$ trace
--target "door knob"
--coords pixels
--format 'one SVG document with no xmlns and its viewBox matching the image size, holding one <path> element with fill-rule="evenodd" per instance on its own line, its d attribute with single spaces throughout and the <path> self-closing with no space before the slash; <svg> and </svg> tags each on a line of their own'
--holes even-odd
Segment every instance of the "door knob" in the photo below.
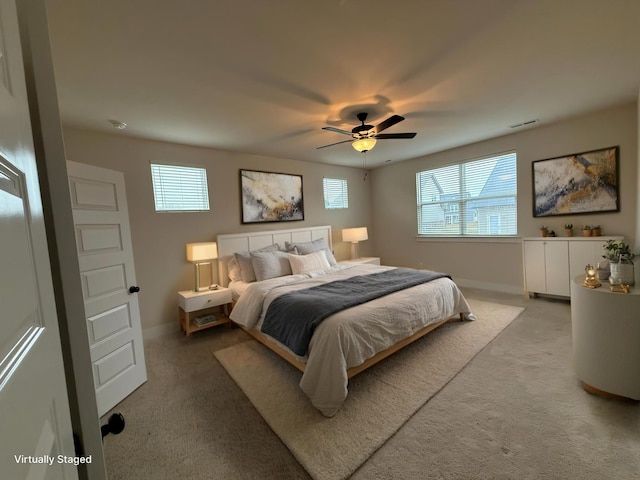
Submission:
<svg viewBox="0 0 640 480">
<path fill-rule="evenodd" d="M 132 286 L 130 287 L 129 288 L 129 293 L 136 293 L 140 291 L 140 287 L 136 286 Z"/>
<path fill-rule="evenodd" d="M 120 433 L 124 430 L 125 426 L 125 421 L 124 416 L 120 413 L 113 413 L 109 418 L 107 424 L 101 426 L 101 434 L 103 438 L 110 433 L 116 435 Z"/>
</svg>

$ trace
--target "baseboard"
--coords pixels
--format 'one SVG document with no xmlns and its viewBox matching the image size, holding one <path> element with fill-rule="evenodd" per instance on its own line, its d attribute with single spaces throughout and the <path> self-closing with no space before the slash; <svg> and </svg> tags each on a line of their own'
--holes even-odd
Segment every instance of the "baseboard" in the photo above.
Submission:
<svg viewBox="0 0 640 480">
<path fill-rule="evenodd" d="M 495 283 L 484 282 L 476 280 L 465 279 L 459 278 L 453 278 L 456 284 L 461 287 L 474 288 L 494 291 L 503 293 L 523 295 L 524 293 L 523 287 L 518 287 L 518 286 Z"/>
</svg>

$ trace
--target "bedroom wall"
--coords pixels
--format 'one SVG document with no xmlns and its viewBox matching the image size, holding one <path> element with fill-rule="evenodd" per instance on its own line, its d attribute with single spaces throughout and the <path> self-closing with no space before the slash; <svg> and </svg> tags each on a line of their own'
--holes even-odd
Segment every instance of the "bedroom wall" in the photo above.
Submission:
<svg viewBox="0 0 640 480">
<path fill-rule="evenodd" d="M 193 266 L 185 259 L 185 243 L 214 241 L 218 234 L 301 227 L 327 224 L 333 227 L 333 246 L 338 261 L 350 257 L 350 245 L 341 242 L 341 228 L 371 225 L 370 180 L 363 181 L 363 169 L 328 165 L 215 150 L 133 138 L 116 134 L 106 134 L 72 128 L 63 128 L 67 160 L 90 164 L 124 172 L 137 279 L 141 289 L 139 296 L 142 325 L 145 335 L 153 335 L 156 329 L 174 327 L 178 329 L 176 292 L 193 288 Z M 305 220 L 294 222 L 241 225 L 239 172 L 241 168 L 303 175 Z M 205 167 L 207 172 L 211 210 L 207 212 L 179 213 L 155 213 L 149 162 L 162 162 Z M 349 208 L 345 210 L 324 210 L 322 180 L 323 176 L 347 179 L 349 191 Z M 361 242 L 361 256 L 373 255 L 373 242 Z M 216 272 L 214 282 L 218 281 Z"/>
<path fill-rule="evenodd" d="M 637 122 L 636 126 L 637 128 L 638 160 L 639 166 L 636 181 L 636 187 L 639 193 L 636 198 L 636 209 L 637 214 L 640 214 L 640 89 L 639 87 L 637 106 Z M 633 251 L 640 255 L 640 220 L 636 220 L 635 242 Z M 635 268 L 635 281 L 636 285 L 640 285 L 640 268 Z"/>
<path fill-rule="evenodd" d="M 523 286 L 521 239 L 417 239 L 415 174 L 421 170 L 516 149 L 518 160 L 518 237 L 537 236 L 539 226 L 546 225 L 561 234 L 564 223 L 602 225 L 604 234 L 624 235 L 625 239 L 633 245 L 636 233 L 638 184 L 638 108 L 636 102 L 477 143 L 376 169 L 372 173 L 373 231 L 369 234 L 375 245 L 375 253 L 385 264 L 426 268 L 450 273 L 461 285 L 484 287 L 505 291 L 522 292 Z M 620 211 L 615 213 L 533 218 L 532 211 L 532 161 L 607 147 L 620 145 Z"/>
</svg>

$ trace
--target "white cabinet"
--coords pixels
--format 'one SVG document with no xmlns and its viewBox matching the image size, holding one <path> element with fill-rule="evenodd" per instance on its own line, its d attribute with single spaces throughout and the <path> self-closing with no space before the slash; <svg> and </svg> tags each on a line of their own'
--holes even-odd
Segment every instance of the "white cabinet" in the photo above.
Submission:
<svg viewBox="0 0 640 480">
<path fill-rule="evenodd" d="M 523 240 L 524 270 L 525 274 L 525 290 L 531 293 L 540 293 L 566 296 L 570 296 L 569 271 L 569 252 L 567 240 L 553 242 L 549 241 L 541 241 L 537 240 Z"/>
<path fill-rule="evenodd" d="M 584 273 L 584 269 L 587 264 L 597 265 L 595 263 L 602 261 L 603 247 L 607 240 L 623 240 L 621 236 L 611 237 L 539 237 L 523 239 L 524 283 L 525 291 L 531 294 L 538 293 L 570 297 L 571 288 L 570 280 L 576 276 Z"/>
</svg>

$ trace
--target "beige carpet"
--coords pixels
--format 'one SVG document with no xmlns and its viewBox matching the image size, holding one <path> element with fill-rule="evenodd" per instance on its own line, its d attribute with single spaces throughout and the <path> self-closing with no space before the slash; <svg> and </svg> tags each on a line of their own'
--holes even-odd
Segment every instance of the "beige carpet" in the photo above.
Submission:
<svg viewBox="0 0 640 480">
<path fill-rule="evenodd" d="M 298 386 L 301 373 L 256 341 L 245 342 L 213 353 L 270 426 L 313 478 L 320 480 L 336 480 L 348 477 L 379 448 L 423 405 L 442 388 L 477 354 L 524 310 L 519 307 L 469 300 L 478 320 L 473 322 L 452 321 L 447 323 L 428 335 L 350 381 L 349 396 L 334 418 L 325 418 L 313 407 Z"/>
</svg>

